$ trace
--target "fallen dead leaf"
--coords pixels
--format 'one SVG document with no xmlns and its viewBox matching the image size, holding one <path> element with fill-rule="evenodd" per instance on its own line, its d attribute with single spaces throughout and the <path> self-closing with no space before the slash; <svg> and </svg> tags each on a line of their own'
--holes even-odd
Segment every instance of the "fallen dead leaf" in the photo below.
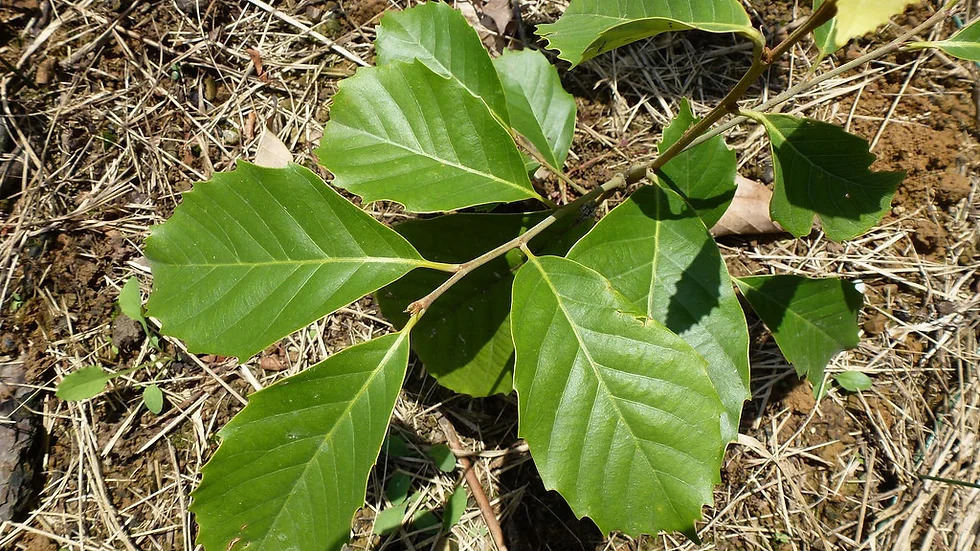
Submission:
<svg viewBox="0 0 980 551">
<path fill-rule="evenodd" d="M 264 70 L 261 53 L 257 50 L 252 48 L 246 50 L 255 68 L 257 77 L 263 82 L 268 82 L 269 80 L 267 75 Z"/>
<path fill-rule="evenodd" d="M 257 150 L 254 160 L 255 165 L 270 168 L 284 168 L 293 161 L 293 155 L 282 141 L 278 137 L 275 133 L 271 132 L 268 128 L 263 127 L 263 132 L 259 139 Z"/>
<path fill-rule="evenodd" d="M 711 229 L 711 234 L 716 237 L 728 235 L 752 235 L 776 233 L 783 233 L 783 229 L 771 219 L 769 212 L 769 204 L 772 197 L 772 192 L 769 188 L 762 184 L 739 175 L 736 179 L 737 187 L 735 195 L 730 206 L 723 216 Z"/>
<path fill-rule="evenodd" d="M 513 19 L 514 13 L 514 9 L 510 0 L 488 0 L 483 8 L 483 13 L 490 18 L 494 22 L 498 34 L 503 35 Z"/>
</svg>

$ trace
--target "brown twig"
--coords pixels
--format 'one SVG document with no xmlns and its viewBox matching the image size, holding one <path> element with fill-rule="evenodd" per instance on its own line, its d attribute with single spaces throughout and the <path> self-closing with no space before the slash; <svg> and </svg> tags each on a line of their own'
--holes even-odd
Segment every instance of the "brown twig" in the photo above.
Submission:
<svg viewBox="0 0 980 551">
<path fill-rule="evenodd" d="M 480 509 L 482 515 L 496 546 L 499 551 L 507 551 L 502 530 L 498 520 L 474 469 L 474 464 L 469 457 L 459 456 L 458 460 L 463 468 L 465 479 L 470 490 Z M 449 441 L 451 447 L 455 449 L 461 449 L 462 445 L 453 425 L 446 416 L 439 417 L 439 423 Z"/>
</svg>

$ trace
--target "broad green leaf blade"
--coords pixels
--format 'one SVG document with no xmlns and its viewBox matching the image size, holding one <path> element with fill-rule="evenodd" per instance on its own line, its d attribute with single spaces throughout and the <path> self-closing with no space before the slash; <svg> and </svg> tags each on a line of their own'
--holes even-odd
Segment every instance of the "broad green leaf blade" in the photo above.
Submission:
<svg viewBox="0 0 980 551">
<path fill-rule="evenodd" d="M 412 478 L 407 473 L 399 472 L 392 476 L 385 490 L 385 494 L 388 499 L 394 506 L 402 503 L 407 499 L 412 483 Z"/>
<path fill-rule="evenodd" d="M 240 161 L 235 172 L 214 174 L 213 181 L 196 185 L 165 224 L 154 227 L 145 249 L 154 277 L 154 289 L 148 304 L 149 314 L 161 320 L 163 332 L 183 339 L 190 350 L 246 358 L 293 331 L 397 279 L 417 266 L 429 266 L 408 242 L 339 195 L 312 172 L 295 164 L 283 169 L 268 169 Z"/>
<path fill-rule="evenodd" d="M 835 376 L 835 379 L 841 387 L 848 391 L 854 392 L 872 389 L 872 380 L 864 373 L 856 371 L 845 371 Z"/>
<path fill-rule="evenodd" d="M 383 510 L 376 515 L 373 529 L 373 533 L 381 535 L 386 535 L 394 532 L 401 528 L 406 516 L 408 508 L 411 504 L 410 500 Z"/>
<path fill-rule="evenodd" d="M 476 32 L 459 11 L 441 2 L 428 2 L 400 12 L 392 11 L 383 16 L 377 29 L 375 44 L 378 65 L 384 65 L 399 61 L 410 63 L 417 59 L 435 73 L 455 80 L 474 96 L 482 99 L 496 116 L 506 124 L 509 119 L 504 91 L 491 62 L 491 58 Z"/>
<path fill-rule="evenodd" d="M 418 323 L 413 335 L 412 347 L 429 372 L 444 386 L 458 392 L 480 397 L 510 392 L 512 388 L 513 347 L 509 317 L 513 273 L 523 262 L 521 251 L 513 250 L 468 274 L 432 304 Z M 466 262 L 520 235 L 546 217 L 547 213 L 496 214 L 488 213 L 465 213 L 405 222 L 394 227 L 425 257 L 439 262 L 452 263 Z M 409 320 L 405 311 L 410 303 L 423 297 L 448 279 L 449 274 L 432 270 L 416 270 L 376 293 L 382 314 L 398 327 Z M 564 254 L 572 244 L 591 227 L 591 220 L 577 222 L 569 217 L 558 221 L 530 242 L 531 250 L 545 254 Z"/>
<path fill-rule="evenodd" d="M 775 177 L 774 193 L 770 206 L 771 217 L 793 235 L 799 237 L 810 233 L 815 215 L 819 217 L 823 230 L 830 239 L 839 242 L 860 235 L 878 223 L 888 210 L 897 186 L 905 177 L 905 172 L 872 172 L 869 167 L 877 157 L 869 151 L 868 142 L 833 124 L 785 115 L 751 113 L 753 118 L 764 124 L 771 142 Z"/>
<path fill-rule="evenodd" d="M 683 196 L 693 206 L 708 228 L 713 227 L 726 211 L 735 195 L 736 185 L 737 160 L 735 152 L 726 146 L 723 136 L 716 136 L 698 146 L 682 152 L 668 162 L 659 172 L 659 176 L 669 187 Z M 684 98 L 681 102 L 680 109 L 676 117 L 664 131 L 663 139 L 658 149 L 661 154 L 682 138 L 685 132 L 700 120 L 693 115 L 688 99 Z"/>
<path fill-rule="evenodd" d="M 589 515 L 605 533 L 618 529 L 632 535 L 676 530 L 692 534 L 703 505 L 712 502 L 712 483 L 720 481 L 719 470 L 724 447 L 718 427 L 723 407 L 707 373 L 705 360 L 686 342 L 655 321 L 635 311 L 635 306 L 616 292 L 600 274 L 572 261 L 557 257 L 532 258 L 515 276 L 512 321 L 516 351 L 515 384 L 519 399 L 519 435 L 526 439 L 545 486 L 560 492 L 577 515 Z"/>
<path fill-rule="evenodd" d="M 736 284 L 755 312 L 771 331 L 779 348 L 801 377 L 805 375 L 817 389 L 822 383 L 824 369 L 833 356 L 843 350 L 856 347 L 858 343 L 858 314 L 863 302 L 863 296 L 849 281 L 837 279 L 812 279 L 790 275 L 758 276 L 735 279 Z"/>
<path fill-rule="evenodd" d="M 980 63 L 980 19 L 977 19 L 967 26 L 963 28 L 951 37 L 943 41 L 927 42 L 917 42 L 910 44 L 911 47 L 918 48 L 937 48 L 952 56 L 962 59 Z"/>
<path fill-rule="evenodd" d="M 360 69 L 354 76 L 343 81 L 333 99 L 331 119 L 327 124 L 317 153 L 322 164 L 336 175 L 333 184 L 359 195 L 367 202 L 386 200 L 399 202 L 412 212 L 447 211 L 489 203 L 518 201 L 530 198 L 542 199 L 531 187 L 522 156 L 508 131 L 492 114 L 484 103 L 452 79 L 438 75 L 418 61 L 409 63 L 396 62 L 378 67 Z"/>
<path fill-rule="evenodd" d="M 79 401 L 91 398 L 102 392 L 109 381 L 133 370 L 129 370 L 122 372 L 110 373 L 97 366 L 89 366 L 73 372 L 66 376 L 59 384 L 55 393 L 58 398 L 69 401 Z"/>
<path fill-rule="evenodd" d="M 149 411 L 155 414 L 159 414 L 162 410 L 164 405 L 164 396 L 161 389 L 156 384 L 152 384 L 145 387 L 142 393 L 142 401 Z"/>
<path fill-rule="evenodd" d="M 557 71 L 540 52 L 532 50 L 507 51 L 492 62 L 504 88 L 513 128 L 527 139 L 552 167 L 559 169 L 563 167 L 573 138 L 577 108 L 574 98 L 564 90 Z"/>
<path fill-rule="evenodd" d="M 222 444 L 203 470 L 203 480 L 193 494 L 192 509 L 200 526 L 198 541 L 208 551 L 224 551 L 232 548 L 253 551 L 338 551 L 347 541 L 353 513 L 363 505 L 369 471 L 376 461 L 408 363 L 408 335 L 404 332 L 387 335 L 339 352 L 319 364 L 252 395 L 247 406 L 221 430 Z"/>
<path fill-rule="evenodd" d="M 441 525 L 441 519 L 431 510 L 419 509 L 413 514 L 411 525 L 413 531 L 426 531 L 435 529 Z"/>
<path fill-rule="evenodd" d="M 118 299 L 120 310 L 123 314 L 132 320 L 139 322 L 143 322 L 144 318 L 142 310 L 142 305 L 139 281 L 136 277 L 131 277 L 126 282 L 120 292 Z"/>
<path fill-rule="evenodd" d="M 428 454 L 440 471 L 447 472 L 452 472 L 456 466 L 456 458 L 448 446 L 444 444 L 438 444 L 433 446 L 428 450 Z"/>
<path fill-rule="evenodd" d="M 708 374 L 725 408 L 721 421 L 721 436 L 728 443 L 736 438 L 743 402 L 751 397 L 749 388 L 748 330 L 743 311 L 733 290 L 731 278 L 714 240 L 688 204 L 673 191 L 655 186 L 647 186 L 639 189 L 607 215 L 568 253 L 568 258 L 595 270 L 610 281 L 614 289 L 631 302 L 636 310 L 662 323 L 694 347 L 707 361 Z"/>
<path fill-rule="evenodd" d="M 443 519 L 443 529 L 448 532 L 454 526 L 458 523 L 466 509 L 467 503 L 467 495 L 466 488 L 462 485 L 457 487 L 446 503 Z"/>
<path fill-rule="evenodd" d="M 902 13 L 908 5 L 917 4 L 919 0 L 838 0 L 836 16 L 814 31 L 815 42 L 822 58 L 835 52 L 852 40 L 870 33 L 886 23 L 892 16 Z M 823 0 L 814 0 L 813 9 L 817 10 Z"/>
<path fill-rule="evenodd" d="M 716 33 L 740 33 L 761 44 L 764 40 L 753 27 L 747 14 L 738 0 L 573 0 L 564 14 L 556 23 L 538 26 L 538 34 L 549 41 L 549 48 L 560 50 L 559 57 L 571 63 L 573 67 L 591 58 L 624 45 L 665 32 L 696 29 Z"/>
</svg>

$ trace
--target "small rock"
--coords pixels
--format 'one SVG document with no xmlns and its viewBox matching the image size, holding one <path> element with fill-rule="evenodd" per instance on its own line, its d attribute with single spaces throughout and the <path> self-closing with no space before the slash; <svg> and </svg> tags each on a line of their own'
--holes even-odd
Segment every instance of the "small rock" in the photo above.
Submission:
<svg viewBox="0 0 980 551">
<path fill-rule="evenodd" d="M 237 130 L 233 129 L 226 129 L 222 131 L 222 139 L 224 144 L 231 146 L 238 145 L 240 141 L 240 134 Z"/>
<path fill-rule="evenodd" d="M 39 85 L 47 85 L 52 81 L 57 58 L 53 57 L 46 57 L 38 66 L 35 75 L 35 82 Z"/>
<path fill-rule="evenodd" d="M 123 315 L 118 315 L 112 322 L 111 327 L 112 341 L 115 346 L 121 350 L 135 346 L 141 341 L 143 335 L 139 323 Z"/>
<path fill-rule="evenodd" d="M 864 323 L 863 328 L 865 332 L 871 335 L 876 335 L 880 334 L 884 331 L 888 321 L 888 317 L 881 313 L 877 313 L 872 316 Z"/>
</svg>

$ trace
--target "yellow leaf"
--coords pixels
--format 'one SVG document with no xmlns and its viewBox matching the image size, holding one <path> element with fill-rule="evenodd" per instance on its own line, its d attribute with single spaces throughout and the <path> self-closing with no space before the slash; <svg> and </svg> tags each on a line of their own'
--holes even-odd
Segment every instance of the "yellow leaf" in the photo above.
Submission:
<svg viewBox="0 0 980 551">
<path fill-rule="evenodd" d="M 860 37 L 874 31 L 889 20 L 892 16 L 902 13 L 908 5 L 917 4 L 920 0 L 839 0 L 834 41 L 836 46 L 835 50 L 854 38 Z"/>
</svg>

